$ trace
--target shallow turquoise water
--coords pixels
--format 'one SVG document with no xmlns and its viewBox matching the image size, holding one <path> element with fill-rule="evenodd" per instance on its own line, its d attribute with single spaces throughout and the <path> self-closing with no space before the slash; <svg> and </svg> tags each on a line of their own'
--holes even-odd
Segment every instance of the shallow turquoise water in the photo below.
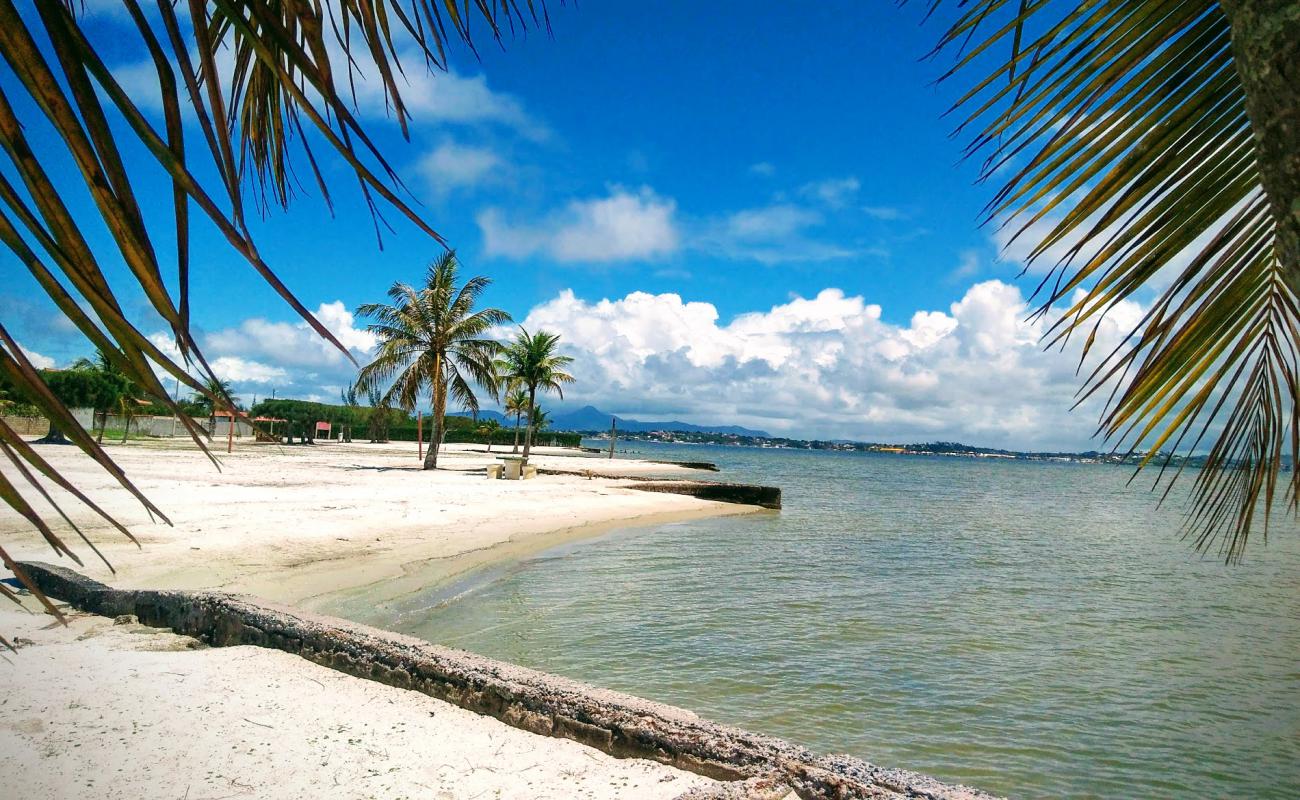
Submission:
<svg viewBox="0 0 1300 800">
<path fill-rule="evenodd" d="M 783 512 L 631 530 L 557 549 L 495 573 L 453 602 L 434 608 L 418 597 L 395 619 L 371 620 L 421 637 L 693 709 L 707 717 L 788 738 L 826 752 L 841 752 L 1018 797 L 1300 797 L 1300 533 L 1291 519 L 1281 520 L 1268 544 L 1254 543 L 1243 566 L 1198 557 L 1177 537 L 1178 509 L 1159 509 L 1145 486 L 1126 488 L 1127 471 L 1115 467 L 715 448 L 661 448 L 633 443 L 643 454 L 719 461 L 723 478 L 777 484 L 785 490 Z"/>
</svg>

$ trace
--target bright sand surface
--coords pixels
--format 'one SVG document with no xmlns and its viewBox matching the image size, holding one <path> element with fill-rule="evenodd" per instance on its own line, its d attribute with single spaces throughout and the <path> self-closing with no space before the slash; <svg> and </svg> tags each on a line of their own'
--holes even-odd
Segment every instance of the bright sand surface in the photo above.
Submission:
<svg viewBox="0 0 1300 800">
<path fill-rule="evenodd" d="M 348 676 L 279 651 L 247 646 L 207 649 L 192 639 L 138 624 L 116 625 L 109 618 L 77 615 L 66 629 L 46 615 L 25 613 L 6 603 L 0 614 L 0 626 L 24 645 L 0 669 L 0 774 L 11 789 L 0 796 L 26 799 L 63 798 L 214 800 L 221 798 L 362 798 L 442 800 L 456 798 L 671 798 L 711 780 L 646 760 L 619 760 L 572 741 L 534 735 L 427 696 Z"/>
<path fill-rule="evenodd" d="M 102 618 L 82 618 L 70 629 L 38 630 L 49 618 L 4 610 L 0 630 L 37 641 L 0 670 L 0 725 L 13 729 L 0 736 L 0 775 L 30 774 L 29 766 L 48 770 L 48 791 L 26 797 L 71 797 L 93 779 L 95 796 L 188 797 L 302 797 L 309 785 L 322 797 L 527 797 L 676 796 L 700 778 L 667 767 L 611 759 L 578 744 L 529 734 L 417 694 L 343 676 L 284 653 L 245 647 L 189 651 L 164 634 L 114 630 Z M 501 456 L 448 445 L 437 472 L 422 472 L 413 445 L 325 444 L 289 447 L 245 444 L 224 455 L 220 472 L 191 444 L 147 442 L 110 447 L 111 454 L 137 486 L 171 518 L 172 526 L 151 522 L 147 513 L 103 471 L 72 447 L 43 447 L 39 452 L 129 528 L 142 544 L 138 549 L 65 494 L 54 495 L 118 570 L 115 576 L 69 531 L 67 541 L 86 563 L 80 571 L 114 586 L 217 590 L 250 594 L 307 607 L 337 606 L 350 595 L 381 604 L 484 566 L 617 527 L 751 510 L 745 507 L 627 489 L 625 480 L 550 474 L 528 481 L 487 481 L 484 468 Z M 685 477 L 699 474 L 669 465 L 582 458 L 543 448 L 531 461 L 543 468 Z M 73 565 L 60 558 L 7 507 L 0 511 L 0 539 L 12 557 Z"/>
</svg>

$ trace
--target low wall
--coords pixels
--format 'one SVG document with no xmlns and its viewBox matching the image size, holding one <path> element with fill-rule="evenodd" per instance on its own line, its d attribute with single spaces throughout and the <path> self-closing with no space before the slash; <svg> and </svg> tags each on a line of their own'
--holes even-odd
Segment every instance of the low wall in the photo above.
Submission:
<svg viewBox="0 0 1300 800">
<path fill-rule="evenodd" d="M 885 769 L 847 756 L 820 756 L 783 740 L 712 723 L 684 710 L 338 619 L 320 616 L 250 598 L 209 592 L 117 590 L 62 567 L 25 561 L 17 566 L 45 592 L 78 608 L 106 616 L 134 614 L 146 625 L 165 627 L 215 646 L 250 645 L 279 649 L 351 675 L 423 693 L 537 734 L 572 739 L 618 757 L 647 758 L 724 781 L 753 781 L 736 787 L 742 792 L 715 796 L 750 796 L 778 785 L 791 786 L 803 799 L 924 798 L 931 800 L 989 800 L 989 795 L 967 787 L 946 785 L 910 771 Z"/>
<path fill-rule="evenodd" d="M 44 436 L 48 431 L 49 423 L 45 417 L 31 417 L 1 416 L 1 420 L 18 434 L 22 436 Z"/>
<path fill-rule="evenodd" d="M 670 481 L 643 480 L 633 484 L 629 488 L 645 491 L 683 494 L 707 500 L 760 506 L 766 508 L 779 510 L 781 506 L 781 489 L 777 487 L 717 482 L 668 480 Z"/>
</svg>

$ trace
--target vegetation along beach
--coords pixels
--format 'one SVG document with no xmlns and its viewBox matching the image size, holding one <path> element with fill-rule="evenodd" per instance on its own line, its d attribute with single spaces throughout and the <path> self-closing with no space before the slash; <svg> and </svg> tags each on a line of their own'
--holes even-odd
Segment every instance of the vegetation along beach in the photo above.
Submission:
<svg viewBox="0 0 1300 800">
<path fill-rule="evenodd" d="M 619 798 L 803 800 L 1300 796 L 1300 415 L 1300 7 L 1292 0 L 751 4 L 458 3 L 453 0 L 0 0 L 0 781 L 25 798 Z"/>
</svg>

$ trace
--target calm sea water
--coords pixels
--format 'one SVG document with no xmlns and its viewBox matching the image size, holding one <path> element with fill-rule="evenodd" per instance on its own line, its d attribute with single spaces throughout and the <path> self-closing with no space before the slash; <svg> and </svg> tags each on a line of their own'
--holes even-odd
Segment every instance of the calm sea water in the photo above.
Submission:
<svg viewBox="0 0 1300 800">
<path fill-rule="evenodd" d="M 1016 797 L 1300 797 L 1300 533 L 1288 518 L 1237 567 L 1197 556 L 1177 535 L 1178 507 L 1160 509 L 1146 487 L 1125 487 L 1128 472 L 1117 467 L 628 444 L 645 456 L 715 460 L 725 468 L 720 478 L 776 484 L 785 490 L 783 512 L 634 529 L 554 550 L 484 577 L 481 584 L 441 607 L 417 600 L 384 624 L 425 638 L 693 709 L 704 716 L 890 766 L 904 767 Z"/>
</svg>

